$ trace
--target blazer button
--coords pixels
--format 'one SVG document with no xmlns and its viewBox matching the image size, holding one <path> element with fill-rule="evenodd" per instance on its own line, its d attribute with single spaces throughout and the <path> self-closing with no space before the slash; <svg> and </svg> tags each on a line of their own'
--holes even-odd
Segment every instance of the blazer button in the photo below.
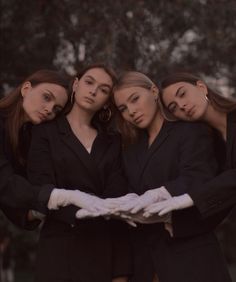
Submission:
<svg viewBox="0 0 236 282">
<path fill-rule="evenodd" d="M 73 228 L 76 226 L 73 224 L 70 225 L 72 229 Z"/>
</svg>

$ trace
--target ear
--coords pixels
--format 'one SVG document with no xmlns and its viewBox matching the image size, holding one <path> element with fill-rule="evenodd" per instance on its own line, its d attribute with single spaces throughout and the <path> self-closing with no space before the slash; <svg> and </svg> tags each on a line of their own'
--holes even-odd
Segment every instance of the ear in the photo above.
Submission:
<svg viewBox="0 0 236 282">
<path fill-rule="evenodd" d="M 21 88 L 21 94 L 23 98 L 27 95 L 27 94 L 32 88 L 32 86 L 30 82 L 28 81 L 24 83 L 23 84 Z"/>
<path fill-rule="evenodd" d="M 159 90 L 156 85 L 153 84 L 151 88 L 151 92 L 154 96 L 156 100 L 157 99 L 159 98 Z"/>
<path fill-rule="evenodd" d="M 202 81 L 200 80 L 196 82 L 196 86 L 202 90 L 205 95 L 209 94 L 208 93 L 208 90 L 207 85 Z"/>
<path fill-rule="evenodd" d="M 72 90 L 73 88 L 73 92 L 77 92 L 75 91 L 77 90 L 79 81 L 77 77 L 76 77 L 73 83 Z"/>
</svg>

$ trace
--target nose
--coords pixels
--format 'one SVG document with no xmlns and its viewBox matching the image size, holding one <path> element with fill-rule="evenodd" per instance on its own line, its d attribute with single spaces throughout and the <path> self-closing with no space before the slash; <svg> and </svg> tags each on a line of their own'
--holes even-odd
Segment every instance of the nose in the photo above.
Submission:
<svg viewBox="0 0 236 282">
<path fill-rule="evenodd" d="M 97 92 L 97 87 L 94 87 L 89 90 L 91 91 L 89 91 L 92 96 L 95 97 Z"/>
<path fill-rule="evenodd" d="M 53 112 L 53 110 L 54 104 L 50 103 L 49 103 L 47 104 L 46 104 L 44 109 L 46 114 L 49 115 Z"/>
<path fill-rule="evenodd" d="M 135 113 L 136 115 L 136 110 L 134 109 L 128 109 L 129 115 L 132 117 L 134 117 Z"/>
<path fill-rule="evenodd" d="M 180 109 L 184 111 L 186 108 L 186 103 L 184 102 L 185 103 L 180 103 L 179 106 Z"/>
</svg>

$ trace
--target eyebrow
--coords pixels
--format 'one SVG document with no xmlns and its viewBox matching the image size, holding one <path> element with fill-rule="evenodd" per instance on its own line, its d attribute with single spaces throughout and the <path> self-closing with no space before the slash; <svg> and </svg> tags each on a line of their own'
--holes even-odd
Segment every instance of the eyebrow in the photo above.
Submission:
<svg viewBox="0 0 236 282">
<path fill-rule="evenodd" d="M 177 90 L 175 94 L 175 98 L 176 97 L 178 96 L 180 91 L 184 86 L 180 86 Z"/>
<path fill-rule="evenodd" d="M 137 94 L 137 92 L 133 92 L 127 99 L 128 103 L 132 98 L 133 96 Z M 118 106 L 116 107 L 118 108 L 123 107 L 126 105 L 122 104 Z"/>
<path fill-rule="evenodd" d="M 85 75 L 85 78 L 89 78 L 93 80 L 93 81 L 97 81 L 95 78 L 90 75 Z M 110 88 L 111 90 L 112 86 L 111 85 L 104 83 L 100 83 L 101 86 L 105 86 Z"/>
</svg>

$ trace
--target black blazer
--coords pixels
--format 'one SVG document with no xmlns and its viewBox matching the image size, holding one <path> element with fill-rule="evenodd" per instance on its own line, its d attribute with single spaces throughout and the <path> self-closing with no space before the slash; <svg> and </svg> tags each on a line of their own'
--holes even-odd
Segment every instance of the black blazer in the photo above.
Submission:
<svg viewBox="0 0 236 282">
<path fill-rule="evenodd" d="M 17 172 L 15 167 L 13 163 L 13 158 L 8 148 L 9 144 L 9 140 L 7 138 L 4 126 L 5 119 L 0 118 L 0 180 L 0 206 L 6 206 L 14 208 L 20 208 L 33 209 L 38 208 L 42 211 L 46 211 L 47 203 L 51 192 L 53 188 L 52 185 L 44 185 L 43 189 L 38 186 L 32 185 L 23 177 Z"/>
<path fill-rule="evenodd" d="M 194 189 L 188 192 L 192 198 L 196 206 L 204 217 L 207 217 L 226 209 L 232 207 L 236 202 L 236 110 L 227 115 L 227 130 L 226 153 L 226 171 L 225 171 L 210 181 L 199 187 L 201 189 Z"/>
<path fill-rule="evenodd" d="M 53 188 L 53 185 L 44 185 L 43 190 L 38 186 L 32 185 L 27 181 L 25 177 L 26 173 L 26 169 L 22 166 L 17 163 L 10 149 L 10 146 L 5 129 L 5 120 L 2 118 L 0 118 L 0 187 L 0 207 L 3 212 L 9 220 L 19 227 L 26 229 L 33 229 L 37 227 L 40 221 L 36 220 L 29 223 L 27 219 L 28 209 L 37 209 L 43 212 L 47 213 L 47 203 L 51 192 Z M 25 141 L 23 137 L 22 142 Z"/>
<path fill-rule="evenodd" d="M 215 282 L 230 281 L 225 264 L 216 239 L 211 231 L 212 225 L 217 223 L 210 220 L 204 222 L 196 208 L 194 207 L 180 211 L 176 211 L 172 213 L 172 221 L 174 238 L 170 238 L 169 234 L 164 229 L 163 224 L 158 223 L 150 225 L 141 225 L 137 228 L 133 230 L 135 261 L 134 282 L 151 281 L 153 273 L 157 272 L 160 281 L 178 281 L 205 282 L 210 281 Z M 144 132 L 141 138 L 136 144 L 130 146 L 124 153 L 125 170 L 133 190 L 139 194 L 141 194 L 150 189 L 165 186 L 171 195 L 179 195 L 189 191 L 195 186 L 197 187 L 212 178 L 215 174 L 217 170 L 217 163 L 215 159 L 213 145 L 209 127 L 202 123 L 170 122 L 165 121 L 160 132 L 149 149 L 148 146 L 148 137 Z"/>
<path fill-rule="evenodd" d="M 130 273 L 130 265 L 128 249 L 128 242 L 125 237 L 127 224 L 121 222 L 102 219 L 75 220 L 75 212 L 79 209 L 73 206 L 69 206 L 54 212 L 50 212 L 42 229 L 39 244 L 39 250 L 36 274 L 36 281 L 53 281 L 59 279 L 81 279 L 81 281 L 111 281 L 112 276 L 126 275 Z M 36 126 L 33 131 L 28 166 L 29 179 L 35 184 L 39 184 L 47 182 L 53 183 L 57 187 L 68 189 L 76 189 L 105 198 L 120 196 L 127 193 L 127 183 L 121 165 L 121 147 L 120 136 L 114 133 L 106 133 L 99 130 L 90 154 L 86 150 L 73 133 L 66 118 L 61 116 L 59 119 L 47 124 Z M 122 257 L 117 260 L 115 253 L 117 251 Z M 91 265 L 90 271 L 87 266 Z"/>
</svg>

